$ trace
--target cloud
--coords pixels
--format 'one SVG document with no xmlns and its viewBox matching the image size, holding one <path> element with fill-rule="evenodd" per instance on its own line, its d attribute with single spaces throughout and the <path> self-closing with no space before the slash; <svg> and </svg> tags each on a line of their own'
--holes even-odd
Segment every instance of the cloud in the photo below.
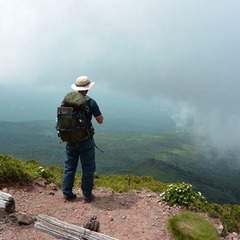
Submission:
<svg viewBox="0 0 240 240">
<path fill-rule="evenodd" d="M 69 0 L 34 1 L 26 0 L 20 1 L 0 1 L 0 44 L 1 58 L 0 83 L 2 99 L 8 99 L 10 95 L 8 89 L 12 89 L 11 96 L 17 96 L 18 91 L 22 92 L 21 96 L 36 97 L 44 106 L 49 106 L 49 98 L 55 98 L 56 102 L 51 100 L 52 107 L 69 89 L 71 83 L 80 75 L 89 75 L 91 79 L 97 82 L 95 89 L 105 93 L 101 97 L 105 103 L 109 92 L 114 91 L 123 92 L 128 95 L 143 96 L 153 99 L 169 98 L 178 108 L 176 121 L 182 125 L 191 122 L 196 132 L 207 135 L 219 146 L 238 146 L 240 135 L 235 129 L 239 129 L 240 111 L 236 106 L 239 101 L 240 77 L 239 61 L 240 49 L 239 45 L 240 33 L 238 24 L 240 19 L 238 11 L 240 5 L 239 1 L 234 0 L 230 1 L 216 0 L 212 1 L 162 0 L 103 1 Z"/>
</svg>

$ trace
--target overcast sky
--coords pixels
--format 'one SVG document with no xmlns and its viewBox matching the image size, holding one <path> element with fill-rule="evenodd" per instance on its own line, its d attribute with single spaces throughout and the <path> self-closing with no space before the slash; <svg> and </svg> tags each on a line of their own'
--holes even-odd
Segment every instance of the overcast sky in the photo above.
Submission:
<svg viewBox="0 0 240 240">
<path fill-rule="evenodd" d="M 134 101 L 139 97 L 159 107 L 163 101 L 169 102 L 176 112 L 173 116 L 176 121 L 177 126 L 181 127 L 187 122 L 189 118 L 194 119 L 194 130 L 204 135 L 208 134 L 213 142 L 220 147 L 227 146 L 233 146 L 239 148 L 240 140 L 240 110 L 239 106 L 240 96 L 240 0 L 94 0 L 0 0 L 0 99 L 1 103 L 0 114 L 0 120 L 21 121 L 31 114 L 31 119 L 50 119 L 55 117 L 56 107 L 67 92 L 71 90 L 70 86 L 79 75 L 88 75 L 96 83 L 90 94 L 101 104 L 102 112 L 115 107 L 110 105 L 109 99 L 116 97 Z"/>
</svg>

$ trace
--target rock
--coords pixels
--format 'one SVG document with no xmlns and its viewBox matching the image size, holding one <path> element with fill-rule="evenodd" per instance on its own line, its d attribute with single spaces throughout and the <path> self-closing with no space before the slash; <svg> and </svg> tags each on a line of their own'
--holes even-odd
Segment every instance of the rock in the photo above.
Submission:
<svg viewBox="0 0 240 240">
<path fill-rule="evenodd" d="M 127 206 L 131 204 L 128 202 L 120 202 L 120 205 L 125 206 Z"/>
<path fill-rule="evenodd" d="M 231 233 L 229 233 L 228 238 L 228 240 L 238 240 L 238 234 L 235 232 Z"/>
<path fill-rule="evenodd" d="M 33 222 L 33 219 L 28 215 L 24 213 L 19 213 L 19 216 L 18 214 L 17 220 L 18 224 L 22 224 L 29 225 Z"/>
<path fill-rule="evenodd" d="M 17 219 L 18 213 L 16 212 L 9 214 L 9 220 L 14 223 L 17 223 Z"/>
<path fill-rule="evenodd" d="M 57 184 L 53 183 L 50 183 L 49 186 L 50 189 L 56 191 L 58 190 L 58 188 Z"/>
<path fill-rule="evenodd" d="M 97 216 L 92 216 L 94 217 L 91 217 L 90 221 L 85 223 L 83 226 L 83 228 L 84 228 L 94 231 L 98 232 L 100 227 L 100 223 L 97 219 Z"/>
<path fill-rule="evenodd" d="M 218 224 L 217 230 L 218 234 L 221 234 L 223 229 L 224 228 L 222 224 L 220 224 L 219 226 Z"/>
<path fill-rule="evenodd" d="M 235 232 L 232 233 L 234 237 L 237 237 L 239 235 Z"/>
<path fill-rule="evenodd" d="M 46 187 L 47 183 L 47 181 L 43 178 L 37 178 L 39 179 L 35 180 L 34 184 L 42 187 Z"/>
</svg>

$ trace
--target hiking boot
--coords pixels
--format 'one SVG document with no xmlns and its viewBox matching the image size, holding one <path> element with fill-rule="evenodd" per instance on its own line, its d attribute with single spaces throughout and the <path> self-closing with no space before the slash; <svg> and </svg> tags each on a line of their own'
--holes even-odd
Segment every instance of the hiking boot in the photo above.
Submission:
<svg viewBox="0 0 240 240">
<path fill-rule="evenodd" d="M 89 203 L 96 197 L 92 194 L 90 197 L 86 197 L 84 196 L 82 200 L 82 203 Z"/>
<path fill-rule="evenodd" d="M 77 195 L 76 194 L 72 194 L 70 195 L 65 195 L 63 196 L 63 200 L 64 202 L 71 201 L 77 198 Z"/>
</svg>

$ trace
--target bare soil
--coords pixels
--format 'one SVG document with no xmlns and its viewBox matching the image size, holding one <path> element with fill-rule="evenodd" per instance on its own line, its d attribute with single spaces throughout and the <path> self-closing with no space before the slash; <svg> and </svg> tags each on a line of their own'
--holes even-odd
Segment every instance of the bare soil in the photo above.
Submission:
<svg viewBox="0 0 240 240">
<path fill-rule="evenodd" d="M 53 190 L 53 186 L 49 185 L 45 186 L 40 186 L 35 184 L 26 186 L 4 186 L 1 190 L 12 195 L 15 200 L 16 206 L 16 212 L 4 216 L 0 216 L 0 240 L 17 239 L 26 240 L 24 239 L 49 240 L 57 238 L 34 228 L 34 222 L 30 225 L 19 225 L 16 220 L 17 214 L 24 212 L 34 218 L 41 214 L 51 216 L 68 223 L 83 227 L 84 223 L 89 221 L 91 217 L 95 215 L 100 222 L 100 232 L 106 235 L 123 240 L 169 240 L 173 239 L 167 229 L 167 222 L 170 217 L 186 209 L 179 206 L 170 207 L 161 199 L 160 194 L 147 190 L 143 190 L 139 192 L 135 191 L 120 194 L 106 188 L 96 188 L 93 192 L 96 197 L 91 203 L 81 203 L 81 189 L 75 189 L 75 193 L 79 196 L 76 200 L 71 202 L 63 202 L 62 197 L 62 193 L 60 189 Z M 212 219 L 216 224 L 220 224 L 219 219 Z M 221 238 L 224 239 L 232 239 L 230 238 Z"/>
</svg>

